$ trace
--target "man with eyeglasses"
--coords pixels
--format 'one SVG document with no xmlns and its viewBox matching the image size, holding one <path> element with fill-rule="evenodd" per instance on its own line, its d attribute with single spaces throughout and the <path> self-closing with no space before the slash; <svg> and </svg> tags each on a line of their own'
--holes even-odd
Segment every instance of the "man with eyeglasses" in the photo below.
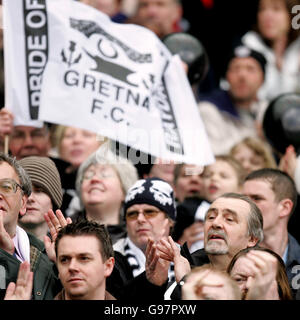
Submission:
<svg viewBox="0 0 300 320">
<path fill-rule="evenodd" d="M 127 282 L 141 275 L 145 270 L 146 256 L 150 253 L 149 246 L 147 249 L 148 240 L 151 239 L 151 245 L 155 246 L 155 243 L 162 238 L 169 235 L 174 224 L 175 217 L 176 213 L 174 195 L 172 187 L 166 182 L 158 178 L 149 178 L 139 180 L 129 189 L 125 198 L 124 206 L 124 210 L 127 232 L 127 237 L 119 240 L 113 247 L 115 251 L 116 268 L 120 274 L 120 280 L 114 279 L 114 274 L 107 280 L 108 291 L 114 296 L 118 297 L 118 284 L 120 288 Z M 172 281 L 174 276 L 174 272 L 171 265 L 168 274 L 169 280 Z M 158 280 L 156 283 L 162 285 L 165 281 Z M 161 274 L 162 278 L 165 276 Z"/>
<path fill-rule="evenodd" d="M 4 144 L 5 136 L 9 136 L 8 143 L 8 152 L 18 160 L 20 160 L 29 156 L 34 156 L 49 157 L 55 164 L 61 177 L 63 192 L 63 202 L 61 207 L 64 215 L 65 213 L 65 208 L 69 207 L 70 197 L 65 190 L 70 189 L 70 182 L 69 180 L 70 176 L 65 172 L 70 165 L 70 163 L 57 157 L 51 156 L 51 150 L 52 146 L 51 141 L 51 124 L 46 123 L 41 127 L 22 125 L 14 125 L 14 119 L 16 116 L 11 111 L 6 108 L 2 108 L 0 111 L 0 150 L 5 151 Z"/>
<path fill-rule="evenodd" d="M 32 299 L 42 300 L 43 299 L 52 299 L 57 293 L 61 286 L 53 268 L 53 263 L 50 261 L 45 253 L 43 243 L 32 235 L 26 233 L 22 228 L 18 226 L 18 219 L 26 213 L 26 206 L 28 198 L 32 191 L 32 187 L 30 179 L 25 171 L 16 159 L 0 153 L 0 264 L 2 271 L 0 276 L 5 278 L 6 285 L 11 282 L 16 282 L 20 263 L 27 261 L 30 265 L 31 269 L 34 273 L 34 281 Z M 1 287 L 1 299 L 4 296 L 3 287 Z"/>
<path fill-rule="evenodd" d="M 9 154 L 16 157 L 17 161 L 29 156 L 34 156 L 49 157 L 55 164 L 62 179 L 63 196 L 63 202 L 61 207 L 65 215 L 65 208 L 68 208 L 70 200 L 70 196 L 65 191 L 66 189 L 70 189 L 70 181 L 67 179 L 63 179 L 65 177 L 69 178 L 69 175 L 65 173 L 70 164 L 70 163 L 59 158 L 51 156 L 51 150 L 52 146 L 51 141 L 51 127 L 46 123 L 41 127 L 21 125 L 14 125 L 14 119 L 16 115 L 6 108 L 2 108 L 0 111 L 0 150 L 5 152 L 5 137 L 8 136 L 8 148 Z"/>
</svg>

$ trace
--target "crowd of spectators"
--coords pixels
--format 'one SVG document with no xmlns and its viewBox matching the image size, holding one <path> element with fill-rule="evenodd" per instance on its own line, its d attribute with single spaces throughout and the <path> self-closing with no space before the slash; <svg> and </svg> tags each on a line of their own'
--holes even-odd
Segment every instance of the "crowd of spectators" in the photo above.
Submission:
<svg viewBox="0 0 300 320">
<path fill-rule="evenodd" d="M 1 298 L 8 300 L 117 300 L 123 301 L 204 300 L 285 300 L 300 299 L 300 292 L 295 279 L 300 271 L 300 224 L 299 187 L 300 159 L 292 140 L 285 153 L 278 152 L 275 141 L 269 141 L 264 132 L 265 113 L 271 102 L 282 94 L 300 94 L 300 31 L 294 28 L 292 8 L 300 4 L 299 0 L 192 0 L 72 0 L 81 2 L 105 13 L 116 23 L 133 23 L 151 29 L 168 47 L 167 36 L 175 34 L 187 35 L 199 44 L 195 63 L 185 60 L 184 43 L 177 37 L 178 52 L 186 72 L 203 73 L 187 79 L 198 79 L 196 83 L 190 83 L 215 159 L 214 163 L 203 167 L 188 163 L 179 163 L 149 156 L 149 164 L 134 164 L 119 154 L 117 163 L 110 139 L 79 128 L 46 123 L 41 127 L 14 125 L 14 114 L 5 107 L 2 33 L 0 44 L 0 100 L 0 135 L 2 151 L 0 155 L 0 268 Z M 7 153 L 5 149 L 5 137 L 9 137 Z"/>
</svg>

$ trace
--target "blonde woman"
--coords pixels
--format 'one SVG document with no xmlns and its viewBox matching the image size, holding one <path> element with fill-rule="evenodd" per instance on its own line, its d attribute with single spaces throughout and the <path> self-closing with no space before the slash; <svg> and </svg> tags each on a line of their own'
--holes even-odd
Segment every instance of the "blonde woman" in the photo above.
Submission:
<svg viewBox="0 0 300 320">
<path fill-rule="evenodd" d="M 232 147 L 229 153 L 231 156 L 241 163 L 241 164 L 248 173 L 252 172 L 252 171 L 264 168 L 278 168 L 270 146 L 265 142 L 259 138 L 247 137 Z"/>
</svg>

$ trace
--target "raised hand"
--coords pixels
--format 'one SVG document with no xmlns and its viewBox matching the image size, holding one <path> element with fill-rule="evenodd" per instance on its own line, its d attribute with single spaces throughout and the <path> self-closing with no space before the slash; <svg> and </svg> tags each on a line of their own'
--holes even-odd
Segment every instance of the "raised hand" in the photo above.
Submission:
<svg viewBox="0 0 300 320">
<path fill-rule="evenodd" d="M 154 230 L 153 231 L 153 238 L 152 238 L 156 243 L 160 241 L 162 238 L 166 238 L 166 231 L 168 227 L 169 221 L 170 220 L 166 218 L 163 223 L 161 227 L 162 228 L 158 228 Z"/>
<path fill-rule="evenodd" d="M 277 283 L 276 279 L 277 271 L 277 265 L 278 261 L 274 256 L 267 252 L 252 250 L 246 254 L 246 258 L 243 264 L 243 268 L 248 270 L 247 273 L 253 275 L 247 278 L 247 289 L 246 300 L 275 300 L 279 299 Z"/>
<path fill-rule="evenodd" d="M 8 285 L 4 299 L 5 300 L 29 300 L 31 299 L 33 283 L 33 272 L 30 271 L 30 265 L 29 263 L 25 261 L 25 262 L 21 263 L 19 269 L 18 275 L 16 283 L 12 282 Z"/>
<path fill-rule="evenodd" d="M 58 233 L 60 229 L 64 227 L 68 224 L 72 223 L 72 222 L 71 218 L 65 218 L 62 213 L 61 210 L 56 210 L 55 215 L 53 211 L 54 210 L 50 210 L 46 213 L 45 213 L 44 217 L 48 225 L 49 230 L 51 235 L 51 239 L 47 236 L 44 237 L 44 243 L 46 251 L 48 256 L 51 261 L 56 262 L 55 245 L 55 241 Z"/>
<path fill-rule="evenodd" d="M 210 270 L 203 270 L 205 271 L 192 273 L 187 277 L 186 281 L 182 287 L 182 299 L 185 300 L 196 300 L 203 299 L 203 291 L 204 287 L 210 287 L 215 288 L 215 289 L 224 287 L 224 284 L 220 279 L 211 277 L 207 279 L 208 274 L 212 271 Z"/>
<path fill-rule="evenodd" d="M 13 115 L 8 109 L 4 108 L 3 107 L 0 111 L 0 136 L 8 135 L 11 134 L 13 127 Z"/>
<path fill-rule="evenodd" d="M 174 267 L 176 282 L 179 282 L 185 275 L 191 271 L 191 268 L 189 263 L 187 259 L 183 257 L 180 253 L 180 249 L 173 240 L 170 236 L 166 239 L 162 239 L 158 242 L 157 246 L 159 257 L 167 261 L 173 261 L 174 263 Z"/>
<path fill-rule="evenodd" d="M 160 258 L 159 255 L 156 245 L 153 239 L 149 238 L 145 254 L 146 258 L 145 270 L 148 281 L 156 285 L 160 286 L 165 283 L 168 279 L 168 273 L 170 262 Z"/>
</svg>

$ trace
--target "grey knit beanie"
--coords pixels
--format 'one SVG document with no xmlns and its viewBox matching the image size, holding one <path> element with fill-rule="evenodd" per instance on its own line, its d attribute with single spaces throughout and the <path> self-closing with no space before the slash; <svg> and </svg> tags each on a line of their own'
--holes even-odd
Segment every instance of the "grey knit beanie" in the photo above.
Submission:
<svg viewBox="0 0 300 320">
<path fill-rule="evenodd" d="M 54 162 L 50 158 L 46 157 L 32 156 L 28 156 L 18 161 L 25 170 L 29 176 L 33 185 L 39 187 L 51 198 L 54 209 L 61 207 L 63 194 L 62 189 L 60 175 Z"/>
</svg>

